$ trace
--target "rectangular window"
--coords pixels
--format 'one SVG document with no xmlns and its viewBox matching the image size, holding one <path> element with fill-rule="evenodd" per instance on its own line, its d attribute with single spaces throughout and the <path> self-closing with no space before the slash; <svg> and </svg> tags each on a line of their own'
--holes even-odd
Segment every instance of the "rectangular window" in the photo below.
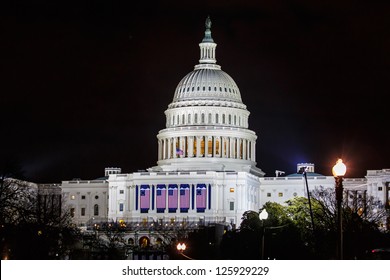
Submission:
<svg viewBox="0 0 390 280">
<path fill-rule="evenodd" d="M 230 192 L 233 193 L 234 192 L 234 188 L 230 188 Z"/>
<path fill-rule="evenodd" d="M 180 195 L 183 196 L 185 195 L 185 190 L 184 189 L 180 189 Z"/>
<path fill-rule="evenodd" d="M 283 197 L 283 193 L 281 192 L 279 192 L 278 195 L 279 197 Z"/>
<path fill-rule="evenodd" d="M 234 209 L 234 203 L 235 202 L 231 201 L 229 203 L 229 208 L 232 212 Z"/>
<path fill-rule="evenodd" d="M 382 191 L 382 187 L 378 187 L 378 191 Z"/>
<path fill-rule="evenodd" d="M 85 194 L 84 196 L 83 194 L 81 197 L 82 200 L 85 200 L 86 198 Z"/>
<path fill-rule="evenodd" d="M 168 195 L 171 196 L 175 195 L 174 194 L 173 190 L 171 189 L 168 190 Z"/>
<path fill-rule="evenodd" d="M 267 197 L 271 197 L 271 193 L 267 193 Z"/>
<path fill-rule="evenodd" d="M 124 204 L 122 203 L 120 203 L 119 206 L 119 211 L 122 212 L 123 212 L 124 208 Z"/>
<path fill-rule="evenodd" d="M 75 215 L 75 208 L 71 208 L 70 211 L 71 218 L 72 217 L 76 216 Z"/>
<path fill-rule="evenodd" d="M 144 189 L 143 188 L 140 192 L 140 196 L 145 196 L 146 194 Z"/>
<path fill-rule="evenodd" d="M 85 208 L 81 208 L 81 216 L 85 216 Z"/>
<path fill-rule="evenodd" d="M 71 200 L 74 200 L 75 199 L 75 195 L 71 195 Z"/>
<path fill-rule="evenodd" d="M 157 196 L 161 196 L 162 194 L 162 192 L 159 188 L 156 193 Z"/>
<path fill-rule="evenodd" d="M 120 194 L 124 194 L 124 190 L 120 190 L 119 192 Z"/>
</svg>

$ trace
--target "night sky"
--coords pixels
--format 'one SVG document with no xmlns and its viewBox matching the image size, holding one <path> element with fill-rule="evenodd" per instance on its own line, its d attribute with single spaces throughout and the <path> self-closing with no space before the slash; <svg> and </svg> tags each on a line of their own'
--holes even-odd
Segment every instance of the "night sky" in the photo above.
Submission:
<svg viewBox="0 0 390 280">
<path fill-rule="evenodd" d="M 331 176 L 331 169 L 338 157 L 342 157 L 347 166 L 347 177 L 363 177 L 369 169 L 390 168 L 389 92 L 390 62 L 390 1 L 305 1 L 211 1 L 189 1 L 161 1 L 150 4 L 146 1 L 80 1 L 62 1 L 1 4 L 0 15 L 1 84 L 0 89 L 1 161 L 12 160 L 19 162 L 27 179 L 42 183 L 57 183 L 74 178 L 91 179 L 103 176 L 105 167 L 121 167 L 123 172 L 131 172 L 155 166 L 157 159 L 157 133 L 166 126 L 164 111 L 172 100 L 177 83 L 199 62 L 199 46 L 204 34 L 204 21 L 209 14 L 212 21 L 212 37 L 218 45 L 216 52 L 217 62 L 235 81 L 240 89 L 242 98 L 250 113 L 249 126 L 257 135 L 257 166 L 266 172 L 266 176 L 274 176 L 276 169 L 294 174 L 298 162 L 310 162 L 315 164 L 317 172 Z"/>
</svg>

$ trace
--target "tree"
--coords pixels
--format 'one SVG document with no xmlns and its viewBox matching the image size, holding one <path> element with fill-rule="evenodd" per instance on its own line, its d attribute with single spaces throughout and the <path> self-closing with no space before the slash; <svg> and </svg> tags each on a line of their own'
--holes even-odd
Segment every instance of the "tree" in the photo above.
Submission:
<svg viewBox="0 0 390 280">
<path fill-rule="evenodd" d="M 46 259 L 63 258 L 68 255 L 77 237 L 78 232 L 77 228 L 73 226 L 69 211 L 63 208 L 62 196 L 59 187 L 51 186 L 42 186 L 19 179 L 15 179 L 9 169 L 4 169 L 0 176 L 0 220 L 1 224 L 0 233 L 2 258 L 23 259 Z"/>
</svg>

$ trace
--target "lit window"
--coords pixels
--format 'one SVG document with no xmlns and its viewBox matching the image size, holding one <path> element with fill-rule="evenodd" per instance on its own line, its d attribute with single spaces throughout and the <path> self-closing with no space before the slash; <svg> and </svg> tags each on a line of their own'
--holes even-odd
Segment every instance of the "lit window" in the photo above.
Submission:
<svg viewBox="0 0 390 280">
<path fill-rule="evenodd" d="M 234 188 L 230 188 L 230 192 L 233 193 L 234 192 Z"/>
<path fill-rule="evenodd" d="M 283 193 L 281 192 L 279 192 L 278 195 L 279 197 L 283 197 Z"/>
<path fill-rule="evenodd" d="M 75 195 L 72 195 L 71 198 L 71 200 L 74 200 L 75 199 Z"/>
</svg>

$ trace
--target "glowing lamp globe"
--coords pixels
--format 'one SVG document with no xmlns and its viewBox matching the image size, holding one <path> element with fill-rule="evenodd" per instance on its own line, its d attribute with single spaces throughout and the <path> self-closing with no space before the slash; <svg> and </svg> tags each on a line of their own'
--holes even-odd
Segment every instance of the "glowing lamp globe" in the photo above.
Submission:
<svg viewBox="0 0 390 280">
<path fill-rule="evenodd" d="M 333 166 L 332 171 L 333 176 L 336 177 L 344 176 L 346 172 L 346 166 L 342 161 L 342 159 L 338 159 L 335 165 Z"/>
<path fill-rule="evenodd" d="M 267 213 L 266 209 L 263 209 L 259 215 L 260 220 L 266 220 L 268 217 L 268 211 Z"/>
</svg>

